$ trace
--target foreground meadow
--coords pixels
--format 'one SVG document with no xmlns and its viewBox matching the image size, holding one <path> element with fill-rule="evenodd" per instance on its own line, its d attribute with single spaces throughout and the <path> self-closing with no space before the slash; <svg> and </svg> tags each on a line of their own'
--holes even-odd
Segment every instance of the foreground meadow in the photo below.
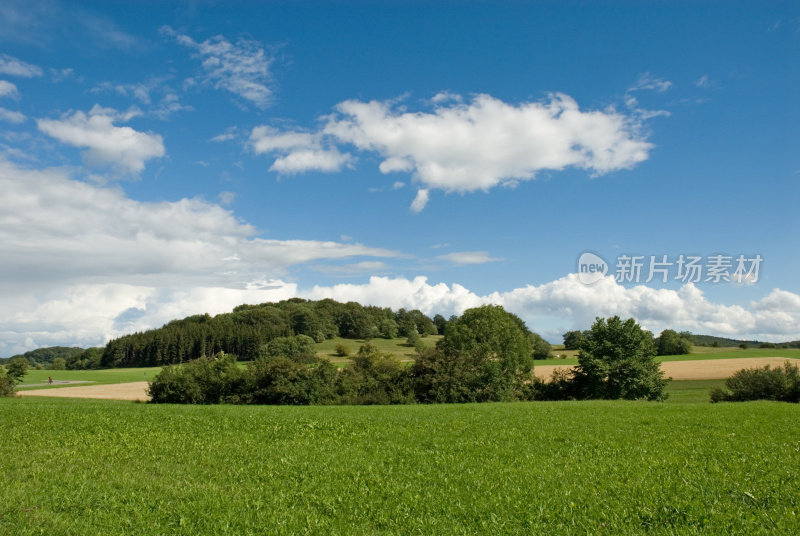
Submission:
<svg viewBox="0 0 800 536">
<path fill-rule="evenodd" d="M 4 484 L 0 489 L 0 534 L 141 534 L 642 534 L 796 534 L 800 529 L 800 438 L 796 431 L 800 407 L 778 403 L 706 404 L 611 402 L 539 403 L 373 407 L 262 407 L 149 405 L 109 401 L 30 399 L 1 399 L 0 404 L 0 464 Z"/>
</svg>

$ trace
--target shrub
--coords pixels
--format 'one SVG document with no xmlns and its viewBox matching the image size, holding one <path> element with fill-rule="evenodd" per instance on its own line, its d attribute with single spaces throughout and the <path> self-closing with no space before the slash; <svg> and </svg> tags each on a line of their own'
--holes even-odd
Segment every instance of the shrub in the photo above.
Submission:
<svg viewBox="0 0 800 536">
<path fill-rule="evenodd" d="M 800 372 L 797 365 L 793 365 L 786 361 L 782 367 L 772 368 L 768 365 L 762 368 L 742 369 L 725 381 L 726 389 L 715 388 L 710 392 L 711 402 L 734 401 L 769 400 L 800 403 Z"/>
<path fill-rule="evenodd" d="M 238 367 L 235 356 L 221 352 L 215 356 L 199 358 L 181 365 L 166 366 L 150 383 L 148 391 L 153 403 L 182 403 L 213 404 L 229 402 L 239 402 L 247 390 L 247 379 L 245 371 Z"/>
<path fill-rule="evenodd" d="M 337 356 L 341 357 L 345 357 L 349 356 L 350 352 L 350 349 L 345 345 L 340 343 L 335 346 L 335 351 Z"/>
<path fill-rule="evenodd" d="M 316 361 L 316 357 L 314 347 L 315 341 L 311 337 L 304 335 L 298 335 L 287 337 L 278 337 L 269 342 L 266 346 L 266 357 L 285 357 L 303 363 L 311 363 Z"/>
</svg>

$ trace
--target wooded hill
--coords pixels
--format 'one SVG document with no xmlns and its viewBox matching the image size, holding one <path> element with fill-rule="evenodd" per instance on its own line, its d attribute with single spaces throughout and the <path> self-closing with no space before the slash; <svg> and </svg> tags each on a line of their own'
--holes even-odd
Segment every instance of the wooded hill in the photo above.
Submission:
<svg viewBox="0 0 800 536">
<path fill-rule="evenodd" d="M 422 335 L 440 333 L 447 321 L 438 314 L 435 318 L 436 322 L 418 310 L 392 309 L 373 306 L 363 306 L 355 302 L 342 303 L 329 299 L 314 301 L 295 298 L 279 302 L 238 306 L 232 312 L 212 316 L 204 314 L 173 321 L 160 328 L 136 333 L 111 340 L 105 348 L 97 366 L 104 367 L 124 367 L 155 366 L 178 363 L 223 352 L 236 355 L 240 361 L 257 359 L 265 344 L 278 337 L 306 335 L 318 342 L 337 336 L 354 339 L 407 337 L 413 330 Z M 69 368 L 83 368 L 72 363 L 68 362 Z M 84 367 L 95 366 L 89 362 Z"/>
</svg>

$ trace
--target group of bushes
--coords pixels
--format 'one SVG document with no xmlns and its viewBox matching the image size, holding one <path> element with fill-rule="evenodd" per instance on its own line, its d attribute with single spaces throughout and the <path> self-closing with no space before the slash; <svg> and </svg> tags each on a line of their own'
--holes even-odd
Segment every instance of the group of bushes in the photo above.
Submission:
<svg viewBox="0 0 800 536">
<path fill-rule="evenodd" d="M 782 367 L 772 368 L 768 365 L 761 368 L 753 368 L 740 370 L 725 381 L 726 389 L 716 388 L 711 391 L 711 402 L 763 400 L 771 400 L 796 403 L 800 402 L 800 372 L 797 365 L 790 364 L 787 360 Z"/>
<path fill-rule="evenodd" d="M 190 403 L 292 404 L 358 404 L 455 403 L 521 400 L 615 398 L 660 400 L 664 398 L 665 379 L 654 360 L 655 345 L 652 335 L 638 326 L 632 318 L 624 322 L 617 317 L 598 320 L 582 342 L 579 365 L 573 374 L 556 374 L 550 382 L 539 381 L 532 374 L 537 339 L 519 318 L 496 305 L 467 310 L 461 317 L 451 319 L 436 347 L 420 350 L 412 366 L 405 366 L 368 344 L 361 346 L 351 365 L 339 370 L 328 361 L 314 356 L 307 341 L 293 337 L 275 340 L 267 346 L 268 352 L 241 368 L 234 357 L 223 353 L 198 359 L 183 365 L 166 367 L 150 384 L 152 402 Z"/>
</svg>

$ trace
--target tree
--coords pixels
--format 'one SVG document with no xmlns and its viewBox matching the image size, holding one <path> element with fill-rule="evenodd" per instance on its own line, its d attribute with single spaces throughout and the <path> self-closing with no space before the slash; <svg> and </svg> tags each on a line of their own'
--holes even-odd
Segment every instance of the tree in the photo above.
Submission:
<svg viewBox="0 0 800 536">
<path fill-rule="evenodd" d="M 531 336 L 532 340 L 533 352 L 533 358 L 538 360 L 541 359 L 547 359 L 551 356 L 552 347 L 546 340 L 536 333 L 532 333 Z"/>
<path fill-rule="evenodd" d="M 379 325 L 379 332 L 381 337 L 387 339 L 392 339 L 397 337 L 399 332 L 398 324 L 395 320 L 386 318 L 381 321 Z"/>
<path fill-rule="evenodd" d="M 15 357 L 10 360 L 6 366 L 6 375 L 16 383 L 20 383 L 30 367 L 28 360 L 23 357 Z"/>
<path fill-rule="evenodd" d="M 578 330 L 573 330 L 563 334 L 563 341 L 565 350 L 578 350 L 582 341 L 584 336 L 582 332 Z"/>
<path fill-rule="evenodd" d="M 670 329 L 665 329 L 656 340 L 657 352 L 658 355 L 682 355 L 690 353 L 692 346 L 691 338 L 685 333 L 680 334 Z"/>
<path fill-rule="evenodd" d="M 54 370 L 65 370 L 66 368 L 66 360 L 63 358 L 58 357 L 60 358 L 55 358 L 50 365 L 49 369 Z"/>
<path fill-rule="evenodd" d="M 436 314 L 433 319 L 434 324 L 437 329 L 437 334 L 442 335 L 444 334 L 445 328 L 447 324 L 447 320 L 440 314 Z"/>
<path fill-rule="evenodd" d="M 418 400 L 425 402 L 464 402 L 509 400 L 513 398 L 515 383 L 518 378 L 530 373 L 533 363 L 533 350 L 529 334 L 516 316 L 507 312 L 500 306 L 487 305 L 465 311 L 462 316 L 448 323 L 444 337 L 433 350 L 422 351 L 412 368 Z"/>
<path fill-rule="evenodd" d="M 8 376 L 6 369 L 2 366 L 0 366 L 0 397 L 12 396 L 15 391 L 15 382 L 12 378 Z"/>
<path fill-rule="evenodd" d="M 667 383 L 659 366 L 653 359 L 656 353 L 655 344 L 651 333 L 642 329 L 632 318 L 622 321 L 617 315 L 608 319 L 597 318 L 588 334 L 582 342 L 578 358 L 579 363 L 573 374 L 574 387 L 580 398 L 663 400 L 666 396 L 664 391 Z"/>
</svg>

